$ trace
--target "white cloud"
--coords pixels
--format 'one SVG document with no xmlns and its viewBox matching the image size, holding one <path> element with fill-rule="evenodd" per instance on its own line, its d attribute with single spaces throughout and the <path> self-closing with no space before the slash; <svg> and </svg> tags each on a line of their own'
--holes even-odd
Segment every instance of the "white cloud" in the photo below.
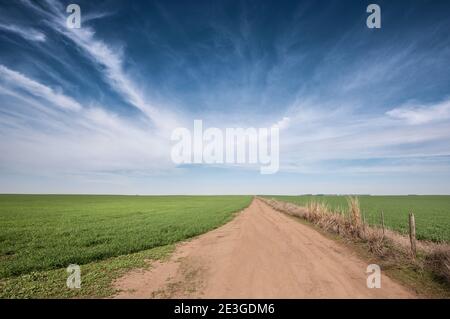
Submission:
<svg viewBox="0 0 450 319">
<path fill-rule="evenodd" d="M 0 65 L 0 78 L 4 80 L 10 86 L 23 88 L 24 89 L 31 94 L 37 97 L 40 97 L 45 99 L 51 103 L 64 109 L 75 111 L 79 110 L 83 107 L 73 99 L 62 94 L 57 92 L 51 88 L 47 86 L 41 84 L 29 78 L 18 72 L 12 70 L 3 65 Z"/>
<path fill-rule="evenodd" d="M 444 102 L 430 106 L 426 109 L 413 109 L 427 120 L 420 120 L 420 124 L 412 125 L 404 119 L 394 118 L 390 115 L 371 113 L 362 114 L 355 112 L 351 104 L 344 103 L 328 104 L 321 104 L 320 100 L 305 100 L 293 105 L 287 116 L 290 120 L 289 127 L 280 136 L 280 162 L 282 170 L 321 174 L 334 171 L 324 163 L 336 162 L 334 163 L 346 162 L 349 166 L 348 171 L 354 171 L 370 173 L 375 171 L 382 172 L 383 167 L 387 167 L 389 161 L 399 158 L 405 159 L 400 164 L 391 166 L 386 172 L 405 172 L 409 166 L 414 167 L 416 173 L 432 171 L 436 163 L 430 162 L 419 166 L 411 164 L 412 159 L 425 156 L 434 157 L 450 155 L 450 126 L 448 112 L 448 102 Z M 372 166 L 365 162 L 369 159 L 382 159 L 387 160 L 382 164 L 376 164 Z M 351 161 L 359 161 L 357 165 Z"/>
<path fill-rule="evenodd" d="M 389 63 L 382 64 L 386 55 L 372 63 L 366 58 L 356 63 L 345 76 L 330 77 L 329 70 L 341 70 L 331 62 L 321 64 L 312 83 L 325 83 L 313 91 L 308 85 L 298 94 L 300 102 L 274 124 L 285 131 L 279 138 L 282 145 L 280 157 L 282 168 L 314 173 L 333 172 L 322 162 L 331 161 L 347 161 L 381 158 L 405 158 L 403 162 L 392 165 L 385 163 L 370 166 L 363 163 L 347 168 L 348 172 L 407 172 L 412 168 L 417 171 L 433 170 L 434 163 L 423 163 L 412 167 L 408 157 L 450 155 L 450 144 L 444 144 L 450 137 L 450 109 L 448 101 L 434 105 L 402 106 L 380 114 L 371 104 L 364 112 L 358 113 L 357 94 L 360 89 L 365 94 L 371 92 L 365 87 L 393 79 L 412 63 L 397 64 L 403 61 L 404 53 L 389 58 Z M 6 167 L 20 165 L 34 169 L 46 167 L 50 170 L 96 171 L 111 170 L 142 170 L 153 169 L 157 171 L 172 168 L 171 161 L 168 157 L 170 144 L 159 136 L 160 129 L 167 130 L 183 125 L 174 124 L 179 120 L 148 98 L 124 66 L 126 57 L 122 55 L 122 51 L 99 39 L 94 30 L 85 25 L 80 29 L 66 29 L 64 11 L 60 3 L 49 0 L 49 11 L 44 11 L 31 2 L 23 0 L 46 20 L 48 25 L 72 42 L 102 73 L 107 83 L 126 101 L 140 110 L 155 123 L 156 130 L 139 126 L 97 107 L 81 108 L 76 117 L 61 115 L 56 122 L 38 114 L 34 117 L 24 111 L 20 117 L 50 128 L 60 134 L 51 134 L 33 129 L 23 123 L 13 123 L 22 131 L 19 139 L 12 130 L 2 135 L 0 163 Z M 9 86 L 25 88 L 29 94 L 43 98 L 48 102 L 69 105 L 76 101 L 14 71 L 3 68 L 0 72 L 0 76 L 10 79 Z M 295 53 L 288 59 L 281 59 L 285 63 L 269 73 L 269 81 L 285 81 L 284 71 L 303 61 Z M 227 116 L 218 116 L 217 111 L 203 115 L 218 122 L 231 121 L 226 126 L 233 127 L 237 122 L 232 117 L 247 119 L 240 114 L 224 111 Z M 211 97 L 211 104 L 217 106 L 216 92 L 205 89 L 205 95 Z M 388 86 L 383 89 L 383 97 L 396 88 Z M 247 100 L 247 88 L 243 88 L 241 100 Z M 381 97 L 377 104 L 386 105 Z M 439 169 L 445 169 L 447 165 L 441 163 Z M 335 95 L 335 93 L 345 93 L 345 97 Z M 269 91 L 257 94 L 271 95 Z M 365 96 L 361 100 L 371 102 Z M 15 97 L 24 100 L 25 96 Z M 229 94 L 234 98 L 237 94 Z"/>
<path fill-rule="evenodd" d="M 46 37 L 44 33 L 41 32 L 31 28 L 9 24 L 4 24 L 0 23 L 0 29 L 16 34 L 27 40 L 39 42 L 43 42 L 46 41 Z"/>
<path fill-rule="evenodd" d="M 450 119 L 450 99 L 439 103 L 431 105 L 409 105 L 395 108 L 387 112 L 386 114 L 394 119 L 398 119 L 403 120 L 410 124 L 422 124 L 445 120 Z"/>
<path fill-rule="evenodd" d="M 290 118 L 288 117 L 283 117 L 283 118 L 273 125 L 273 126 L 277 127 L 281 130 L 287 129 L 289 126 L 290 122 Z"/>
<path fill-rule="evenodd" d="M 144 113 L 161 132 L 156 132 L 157 134 L 161 133 L 165 135 L 173 129 L 179 126 L 176 118 L 161 106 L 157 106 L 149 102 L 146 97 L 125 71 L 123 65 L 123 59 L 120 49 L 110 47 L 107 43 L 95 37 L 95 31 L 86 25 L 79 29 L 66 28 L 66 17 L 61 13 L 65 11 L 61 3 L 51 0 L 47 0 L 48 6 L 53 13 L 46 12 L 29 1 L 24 2 L 37 12 L 48 18 L 49 26 L 61 34 L 65 36 L 80 48 L 94 63 L 100 67 L 107 82 L 114 89 L 129 103 Z"/>
<path fill-rule="evenodd" d="M 17 172 L 32 174 L 43 174 L 47 172 L 53 174 L 69 173 L 112 171 L 149 171 L 160 172 L 174 167 L 169 157 L 170 141 L 156 135 L 151 128 L 139 125 L 130 119 L 124 119 L 97 106 L 83 106 L 72 98 L 61 93 L 56 93 L 50 88 L 20 73 L 0 65 L 0 78 L 10 87 L 6 88 L 0 86 L 0 95 L 2 95 L 0 130 L 2 137 L 0 141 L 0 168 L 7 168 L 9 172 Z M 58 108 L 50 109 L 48 105 L 56 105 L 74 112 L 57 112 Z M 30 98 L 30 96 L 39 96 L 40 100 Z"/>
</svg>

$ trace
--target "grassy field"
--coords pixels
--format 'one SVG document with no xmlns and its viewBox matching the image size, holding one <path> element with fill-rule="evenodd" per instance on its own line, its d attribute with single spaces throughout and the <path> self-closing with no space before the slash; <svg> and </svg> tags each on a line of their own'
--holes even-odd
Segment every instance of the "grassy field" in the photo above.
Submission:
<svg viewBox="0 0 450 319">
<path fill-rule="evenodd" d="M 450 242 L 450 196 L 358 196 L 362 212 L 364 213 L 366 220 L 369 224 L 376 225 L 380 225 L 380 211 L 384 212 L 386 226 L 400 232 L 406 234 L 408 230 L 408 212 L 414 212 L 416 223 L 417 238 L 422 240 L 441 241 Z M 318 195 L 306 195 L 302 196 L 265 196 L 300 205 L 304 205 L 311 201 L 315 201 L 327 203 L 332 209 L 346 212 L 348 207 L 346 196 Z"/>
<path fill-rule="evenodd" d="M 100 196 L 78 195 L 0 195 L 0 279 L 66 267 L 70 264 L 82 265 L 112 257 L 143 251 L 172 244 L 176 242 L 208 231 L 230 220 L 234 212 L 241 210 L 251 202 L 251 196 Z"/>
</svg>

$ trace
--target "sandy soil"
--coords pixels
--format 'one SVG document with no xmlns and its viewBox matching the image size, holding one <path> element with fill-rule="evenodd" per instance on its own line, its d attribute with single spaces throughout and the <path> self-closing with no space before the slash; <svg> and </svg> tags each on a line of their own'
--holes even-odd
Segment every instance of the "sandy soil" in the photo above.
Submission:
<svg viewBox="0 0 450 319">
<path fill-rule="evenodd" d="M 219 228 L 187 242 L 179 244 L 175 252 L 168 261 L 153 263 L 151 269 L 131 271 L 115 282 L 116 287 L 122 290 L 115 298 L 416 298 L 412 292 L 382 274 L 381 288 L 368 289 L 366 285 L 367 276 L 366 271 L 367 263 L 358 258 L 351 250 L 332 240 L 325 237 L 313 229 L 275 210 L 256 199 L 252 204 L 229 223 Z"/>
</svg>

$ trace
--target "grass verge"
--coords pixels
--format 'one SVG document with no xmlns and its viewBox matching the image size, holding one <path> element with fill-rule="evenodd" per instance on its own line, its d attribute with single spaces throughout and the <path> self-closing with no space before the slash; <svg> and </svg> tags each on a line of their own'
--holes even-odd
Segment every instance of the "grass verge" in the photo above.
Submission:
<svg viewBox="0 0 450 319">
<path fill-rule="evenodd" d="M 381 226 L 381 212 L 384 212 L 385 225 L 392 230 L 407 236 L 409 230 L 408 221 L 408 213 L 413 212 L 416 219 L 416 233 L 417 239 L 436 242 L 450 242 L 450 195 L 417 195 L 395 196 L 355 195 L 358 199 L 362 213 L 366 223 L 372 226 Z M 341 195 L 301 195 L 299 196 L 266 196 L 278 201 L 289 202 L 301 206 L 306 206 L 312 202 L 317 202 L 326 204 L 335 212 L 341 211 L 344 215 L 348 211 L 347 196 Z"/>
<path fill-rule="evenodd" d="M 157 260 L 166 258 L 174 249 L 174 245 L 167 245 L 135 253 L 111 258 L 100 261 L 92 262 L 81 266 L 81 289 L 67 289 L 66 282 L 68 275 L 65 268 L 43 271 L 38 271 L 14 277 L 7 278 L 0 281 L 0 298 L 101 298 L 111 296 L 117 292 L 112 285 L 113 281 L 128 271 L 135 268 L 147 268 L 151 267 L 151 260 Z"/>
<path fill-rule="evenodd" d="M 362 222 L 358 202 L 354 199 L 349 199 L 349 216 L 331 212 L 325 204 L 311 203 L 306 207 L 300 207 L 291 203 L 279 202 L 273 199 L 259 198 L 267 204 L 277 210 L 313 227 L 327 237 L 338 241 L 353 249 L 359 256 L 370 263 L 378 264 L 389 277 L 400 282 L 415 291 L 419 296 L 433 298 L 450 298 L 450 282 L 443 276 L 448 270 L 447 259 L 449 255 L 448 245 L 425 246 L 418 251 L 417 257 L 413 258 L 402 242 L 397 242 L 397 236 L 386 237 L 380 229 L 370 227 Z"/>
</svg>

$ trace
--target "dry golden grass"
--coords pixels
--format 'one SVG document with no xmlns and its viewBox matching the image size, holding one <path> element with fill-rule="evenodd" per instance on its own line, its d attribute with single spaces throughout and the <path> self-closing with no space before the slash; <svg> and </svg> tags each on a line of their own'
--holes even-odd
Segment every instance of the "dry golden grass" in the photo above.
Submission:
<svg viewBox="0 0 450 319">
<path fill-rule="evenodd" d="M 435 249 L 429 254 L 425 258 L 425 264 L 428 268 L 432 270 L 434 274 L 435 274 L 442 279 L 447 280 L 445 281 L 450 282 L 450 247 L 440 247 Z"/>
<path fill-rule="evenodd" d="M 305 219 L 323 229 L 346 237 L 357 238 L 367 240 L 383 240 L 383 234 L 381 230 L 369 226 L 363 223 L 357 198 L 348 198 L 350 214 L 346 215 L 341 212 L 335 212 L 330 209 L 327 204 L 318 202 L 311 202 L 305 207 L 300 207 L 294 204 L 267 199 L 261 199 L 272 207 L 287 214 Z"/>
</svg>

